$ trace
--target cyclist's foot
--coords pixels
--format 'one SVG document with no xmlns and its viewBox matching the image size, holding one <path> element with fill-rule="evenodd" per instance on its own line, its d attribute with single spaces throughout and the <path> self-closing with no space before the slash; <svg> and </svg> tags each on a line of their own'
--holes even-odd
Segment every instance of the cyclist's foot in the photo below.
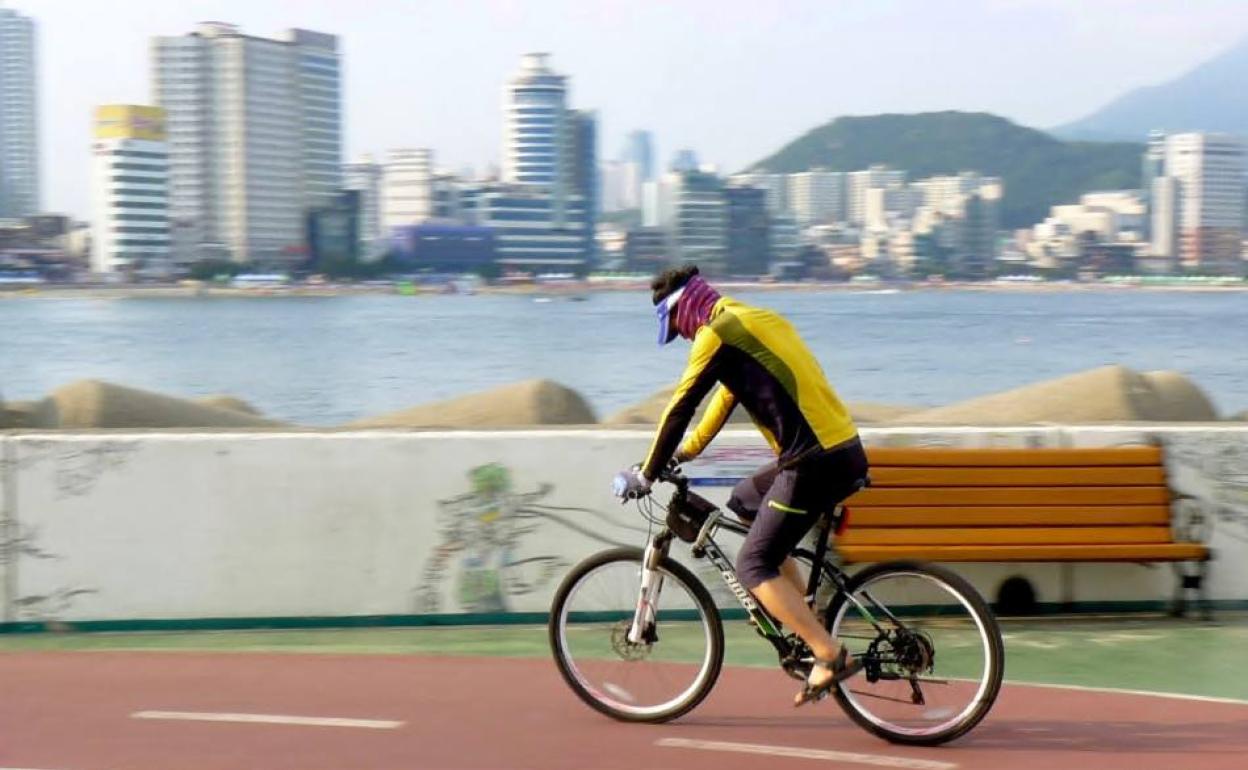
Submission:
<svg viewBox="0 0 1248 770">
<path fill-rule="evenodd" d="M 816 659 L 803 690 L 798 693 L 794 702 L 795 707 L 823 698 L 838 683 L 855 675 L 863 669 L 863 663 L 856 657 L 850 657 L 846 648 L 842 646 L 839 653 L 833 659 Z"/>
</svg>

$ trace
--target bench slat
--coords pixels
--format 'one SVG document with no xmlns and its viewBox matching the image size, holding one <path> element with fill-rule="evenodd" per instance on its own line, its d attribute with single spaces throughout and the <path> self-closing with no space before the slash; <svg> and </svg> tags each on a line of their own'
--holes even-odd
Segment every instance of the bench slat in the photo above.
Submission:
<svg viewBox="0 0 1248 770">
<path fill-rule="evenodd" d="M 873 484 L 882 487 L 938 487 L 961 486 L 971 487 L 1028 486 L 1149 486 L 1164 485 L 1166 481 L 1165 470 L 1159 466 L 1107 467 L 1086 466 L 1082 467 L 1031 467 L 1021 468 L 1009 467 L 975 468 L 953 467 L 872 467 L 871 472 Z"/>
<path fill-rule="evenodd" d="M 1011 488 L 925 487 L 892 488 L 882 487 L 871 487 L 851 497 L 847 502 L 850 508 L 880 506 L 921 506 L 925 507 L 983 505 L 993 506 L 1038 505 L 1143 505 L 1170 504 L 1170 493 L 1164 485 L 1153 487 L 1140 486 L 1124 487 L 1015 487 Z"/>
<path fill-rule="evenodd" d="M 924 546 L 933 545 L 1054 545 L 1058 544 L 1089 545 L 1143 543 L 1169 543 L 1173 539 L 1169 526 L 1145 527 L 993 527 L 971 528 L 851 528 L 836 540 L 845 546 L 868 545 Z"/>
<path fill-rule="evenodd" d="M 896 506 L 860 507 L 850 504 L 850 533 L 859 527 L 990 526 L 1082 526 L 1109 525 L 1169 525 L 1170 511 L 1166 505 L 1138 506 L 1002 506 L 958 507 Z"/>
<path fill-rule="evenodd" d="M 1163 464 L 1161 447 L 1147 446 L 1130 447 L 1096 448 L 986 449 L 867 447 L 869 462 L 874 466 L 949 467 L 1073 467 L 1096 466 L 1154 466 Z"/>
<path fill-rule="evenodd" d="M 949 546 L 923 546 L 919 547 L 870 545 L 837 547 L 841 557 L 847 563 L 877 562 L 898 559 L 917 559 L 948 562 L 1018 562 L 1079 561 L 1095 562 L 1112 561 L 1135 562 L 1200 560 L 1206 558 L 1209 550 L 1203 545 L 1187 543 L 1163 544 L 1069 545 L 1046 545 L 1036 546 L 1016 545 L 994 546 L 981 545 Z"/>
</svg>

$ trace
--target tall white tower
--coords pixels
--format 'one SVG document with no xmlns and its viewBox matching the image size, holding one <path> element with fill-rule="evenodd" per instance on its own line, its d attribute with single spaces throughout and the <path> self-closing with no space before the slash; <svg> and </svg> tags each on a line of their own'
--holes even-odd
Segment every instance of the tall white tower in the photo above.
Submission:
<svg viewBox="0 0 1248 770">
<path fill-rule="evenodd" d="M 38 213 L 40 206 L 40 178 L 38 144 L 37 81 L 35 62 L 35 41 L 33 20 L 10 9 L 0 7 L 0 218 L 18 218 Z"/>
<path fill-rule="evenodd" d="M 523 56 L 520 70 L 507 84 L 504 97 L 504 138 L 502 180 L 510 183 L 549 186 L 558 198 L 567 182 L 570 138 L 568 127 L 566 78 L 552 71 L 547 65 L 548 53 L 534 53 Z"/>
</svg>

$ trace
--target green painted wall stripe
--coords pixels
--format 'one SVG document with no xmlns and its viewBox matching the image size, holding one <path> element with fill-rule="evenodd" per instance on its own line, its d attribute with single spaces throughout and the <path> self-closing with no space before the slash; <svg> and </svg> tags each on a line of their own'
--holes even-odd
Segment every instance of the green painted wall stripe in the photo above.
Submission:
<svg viewBox="0 0 1248 770">
<path fill-rule="evenodd" d="M 273 617 L 249 618 L 138 619 L 91 621 L 32 621 L 0 623 L 0 634 L 59 632 L 202 631 L 215 630 L 384 628 L 391 627 L 502 625 L 544 625 L 548 619 L 547 612 L 522 612 L 518 613 L 479 613 L 404 615 Z M 1143 601 L 1114 601 L 1063 603 L 1039 603 L 1036 615 L 1085 614 L 1122 614 L 1167 612 L 1171 606 L 1168 601 L 1147 600 Z M 1207 604 L 1212 611 L 1248 611 L 1248 600 L 1210 600 Z M 726 622 L 743 621 L 747 615 L 741 607 L 721 609 L 721 615 Z M 1190 617 L 1198 616 L 1200 604 L 1189 601 L 1188 609 Z"/>
</svg>

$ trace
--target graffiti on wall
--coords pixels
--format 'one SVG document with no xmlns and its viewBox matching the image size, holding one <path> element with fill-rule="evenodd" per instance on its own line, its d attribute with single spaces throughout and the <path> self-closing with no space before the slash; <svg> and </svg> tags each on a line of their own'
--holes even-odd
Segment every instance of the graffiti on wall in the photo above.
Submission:
<svg viewBox="0 0 1248 770">
<path fill-rule="evenodd" d="M 1197 516 L 1206 527 L 1214 529 L 1226 537 L 1248 544 L 1248 446 L 1240 435 L 1211 433 L 1198 437 L 1170 437 L 1165 443 L 1167 460 L 1174 488 L 1186 499 L 1180 501 L 1177 511 L 1186 520 Z"/>
<path fill-rule="evenodd" d="M 60 615 L 73 608 L 75 601 L 81 596 L 98 593 L 91 588 L 73 586 L 57 588 L 44 594 L 25 595 L 16 597 L 14 602 L 19 620 L 28 621 L 32 620 L 45 621 L 57 619 Z M 0 568 L 16 563 L 20 559 L 30 559 L 43 561 L 56 560 L 59 556 L 44 549 L 39 543 L 39 532 L 36 528 L 22 526 L 13 522 L 4 522 L 0 527 Z"/>
<path fill-rule="evenodd" d="M 436 524 L 438 541 L 425 561 L 413 608 L 418 613 L 457 612 L 511 612 L 511 599 L 549 588 L 572 564 L 557 552 L 553 540 L 548 552 L 543 550 L 542 539 L 562 527 L 605 547 L 625 544 L 603 533 L 621 529 L 621 524 L 589 508 L 557 506 L 543 502 L 556 490 L 552 484 L 540 484 L 534 491 L 515 492 L 510 469 L 493 462 L 467 471 L 470 492 L 438 502 Z M 524 555 L 522 551 L 537 548 L 536 555 Z M 449 589 L 450 603 L 443 601 Z"/>
<path fill-rule="evenodd" d="M 28 439 L 22 442 L 22 453 L 16 461 L 17 469 L 22 470 L 35 467 L 45 462 L 52 463 L 53 482 L 58 500 L 84 496 L 90 493 L 104 475 L 124 467 L 141 447 L 140 441 L 131 439 L 72 442 Z"/>
</svg>

